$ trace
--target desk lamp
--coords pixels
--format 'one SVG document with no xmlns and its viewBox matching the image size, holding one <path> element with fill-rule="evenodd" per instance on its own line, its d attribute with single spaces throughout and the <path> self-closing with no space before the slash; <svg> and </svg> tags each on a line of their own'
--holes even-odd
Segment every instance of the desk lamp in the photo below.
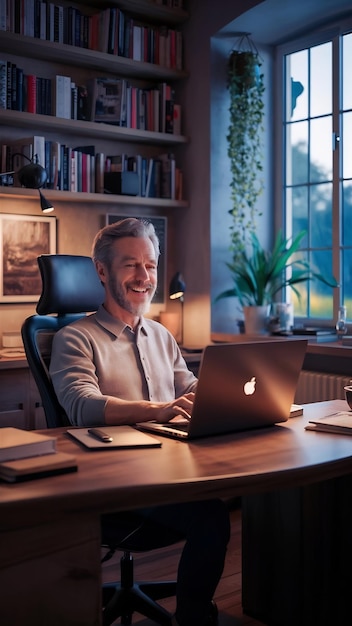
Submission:
<svg viewBox="0 0 352 626">
<path fill-rule="evenodd" d="M 35 161 L 33 161 L 23 153 L 15 153 L 12 157 L 12 161 L 15 156 L 21 156 L 28 159 L 29 163 L 21 168 L 17 173 L 18 178 L 21 185 L 26 188 L 38 189 L 40 200 L 41 208 L 44 213 L 52 212 L 54 208 L 50 202 L 45 198 L 40 189 L 45 183 L 47 179 L 47 172 L 37 161 L 37 156 L 35 156 Z M 16 173 L 15 170 L 0 173 L 0 177 Z"/>
<path fill-rule="evenodd" d="M 169 296 L 171 300 L 179 299 L 181 306 L 181 331 L 180 344 L 183 345 L 183 336 L 184 314 L 183 308 L 184 304 L 184 294 L 186 290 L 186 285 L 183 278 L 182 274 L 178 271 L 171 280 L 169 288 Z"/>
</svg>

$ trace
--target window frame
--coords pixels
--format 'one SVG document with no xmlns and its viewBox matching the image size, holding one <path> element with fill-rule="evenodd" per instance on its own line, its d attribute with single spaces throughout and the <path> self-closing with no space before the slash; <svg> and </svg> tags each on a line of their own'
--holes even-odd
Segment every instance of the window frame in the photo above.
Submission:
<svg viewBox="0 0 352 626">
<path fill-rule="evenodd" d="M 341 64 L 342 53 L 340 47 L 342 36 L 352 32 L 352 17 L 348 17 L 327 28 L 316 29 L 302 36 L 292 39 L 277 46 L 274 53 L 274 80 L 275 84 L 274 101 L 275 122 L 274 127 L 274 141 L 275 169 L 276 173 L 274 185 L 275 211 L 275 231 L 281 230 L 289 235 L 285 202 L 285 192 L 286 146 L 284 116 L 286 108 L 285 69 L 285 57 L 300 50 L 322 44 L 328 41 L 332 42 L 333 67 L 332 65 L 333 79 L 332 89 L 333 91 L 332 132 L 340 138 L 340 108 L 342 89 L 339 71 Z M 332 272 L 339 282 L 342 277 L 341 272 L 341 259 L 342 239 L 340 235 L 340 223 L 342 223 L 342 211 L 340 193 L 342 175 L 340 153 L 342 146 L 338 143 L 338 149 L 333 149 L 333 163 L 332 167 L 333 187 L 332 200 L 333 204 L 332 225 Z M 339 287 L 333 290 L 333 319 L 323 319 L 311 317 L 299 317 L 299 322 L 304 324 L 309 323 L 319 324 L 319 326 L 330 326 L 337 318 L 337 312 L 341 302 L 341 289 Z M 347 312 L 349 320 L 352 320 L 352 310 Z"/>
</svg>

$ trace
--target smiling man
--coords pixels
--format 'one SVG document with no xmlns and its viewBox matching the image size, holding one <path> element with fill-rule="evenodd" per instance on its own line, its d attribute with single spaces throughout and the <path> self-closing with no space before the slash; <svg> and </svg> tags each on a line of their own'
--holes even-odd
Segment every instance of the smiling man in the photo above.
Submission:
<svg viewBox="0 0 352 626">
<path fill-rule="evenodd" d="M 159 242 L 152 224 L 139 219 L 129 218 L 103 228 L 96 236 L 93 245 L 93 260 L 99 277 L 105 289 L 105 299 L 98 311 L 63 328 L 54 338 L 50 370 L 56 393 L 72 424 L 86 427 L 104 425 L 132 424 L 150 420 L 166 422 L 178 414 L 191 415 L 197 380 L 187 367 L 174 337 L 158 322 L 144 318 L 157 287 L 157 269 L 159 254 Z M 151 537 L 151 526 L 155 528 L 155 537 L 163 545 L 163 532 L 170 542 L 186 539 L 178 570 L 177 603 L 174 623 L 180 626 L 202 626 L 215 623 L 209 614 L 212 598 L 222 573 L 230 530 L 228 510 L 220 499 L 202 502 L 184 503 L 135 511 L 131 533 L 138 529 L 135 539 L 145 545 L 144 528 Z M 102 532 L 107 541 L 119 544 L 123 538 L 119 532 L 120 513 L 102 517 Z"/>
</svg>

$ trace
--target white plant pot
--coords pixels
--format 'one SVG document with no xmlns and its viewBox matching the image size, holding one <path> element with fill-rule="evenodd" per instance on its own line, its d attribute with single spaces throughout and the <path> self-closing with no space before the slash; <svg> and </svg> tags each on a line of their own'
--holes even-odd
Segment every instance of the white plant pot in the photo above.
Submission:
<svg viewBox="0 0 352 626">
<path fill-rule="evenodd" d="M 249 306 L 243 307 L 245 330 L 245 334 L 262 335 L 268 334 L 268 323 L 270 311 L 270 305 L 266 305 L 262 306 Z"/>
</svg>

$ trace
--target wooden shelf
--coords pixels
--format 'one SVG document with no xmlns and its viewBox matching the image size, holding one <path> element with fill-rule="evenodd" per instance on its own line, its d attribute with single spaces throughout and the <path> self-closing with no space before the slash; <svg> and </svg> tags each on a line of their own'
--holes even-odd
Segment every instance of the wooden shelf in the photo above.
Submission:
<svg viewBox="0 0 352 626">
<path fill-rule="evenodd" d="M 5 125 L 30 129 L 34 129 L 36 134 L 42 135 L 46 131 L 52 131 L 56 134 L 63 133 L 90 138 L 124 141 L 143 144 L 172 145 L 185 144 L 189 140 L 185 136 L 166 133 L 160 133 L 116 126 L 103 123 L 99 123 L 76 120 L 66 119 L 53 116 L 22 112 L 11 110 L 0 109 L 0 124 Z"/>
<path fill-rule="evenodd" d="M 15 62 L 19 65 L 16 59 L 33 59 L 61 66 L 76 67 L 104 74 L 108 73 L 128 78 L 135 78 L 157 83 L 178 81 L 187 77 L 187 72 L 88 49 L 2 31 L 0 38 L 0 52 L 15 56 Z M 20 129 L 23 134 L 47 135 L 57 137 L 63 143 L 70 137 L 88 139 L 89 143 L 100 142 L 131 143 L 147 146 L 153 145 L 168 149 L 188 143 L 188 138 L 184 136 L 116 126 L 107 124 L 60 118 L 52 115 L 44 115 L 0 108 L 0 125 L 4 131 L 8 127 L 10 137 L 13 133 L 12 129 Z M 101 11 L 108 7 L 118 7 L 123 11 L 148 23 L 168 24 L 172 27 L 185 21 L 189 17 L 186 11 L 163 6 L 150 0 L 110 0 L 101 2 L 97 0 L 77 0 L 76 4 Z M 91 204 L 143 206 L 162 209 L 189 207 L 187 202 L 167 199 L 117 195 L 73 192 L 43 189 L 45 195 L 50 201 Z M 38 198 L 37 190 L 9 187 L 0 187 L 0 198 Z"/>
<path fill-rule="evenodd" d="M 187 208 L 189 204 L 185 201 L 181 201 L 158 198 L 148 198 L 137 196 L 132 196 L 109 194 L 74 192 L 47 189 L 43 188 L 43 192 L 46 198 L 54 203 L 55 201 L 75 203 L 83 202 L 85 204 L 102 204 L 125 205 L 159 208 Z M 0 187 L 0 198 L 4 199 L 9 198 L 38 199 L 39 200 L 38 190 L 13 187 Z"/>
<path fill-rule="evenodd" d="M 158 81 L 166 80 L 173 81 L 183 79 L 188 76 L 187 72 L 176 70 L 150 63 L 135 61 L 131 59 L 84 48 L 44 40 L 36 38 L 23 36 L 5 31 L 1 31 L 0 44 L 0 51 L 22 57 L 28 57 L 72 66 L 74 60 L 74 66 L 107 72 L 129 77 L 151 79 Z"/>
<path fill-rule="evenodd" d="M 154 3 L 156 2 L 145 0 L 109 0 L 109 2 L 100 2 L 97 0 L 76 0 L 76 4 L 80 4 L 85 6 L 96 7 L 101 9 L 103 5 L 107 6 L 117 7 L 127 12 L 132 15 L 137 16 L 143 19 L 146 18 L 151 19 L 155 22 L 164 22 L 168 24 L 183 24 L 188 18 L 188 13 L 182 9 L 172 8 Z"/>
</svg>

